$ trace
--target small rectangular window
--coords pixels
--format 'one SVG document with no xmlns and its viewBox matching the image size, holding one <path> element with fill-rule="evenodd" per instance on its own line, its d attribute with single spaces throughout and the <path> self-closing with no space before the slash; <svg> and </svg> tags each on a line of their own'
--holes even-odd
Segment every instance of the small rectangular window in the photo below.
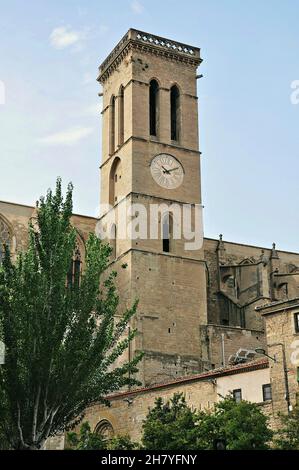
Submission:
<svg viewBox="0 0 299 470">
<path fill-rule="evenodd" d="M 299 312 L 296 312 L 294 315 L 295 329 L 296 333 L 299 333 Z"/>
<path fill-rule="evenodd" d="M 236 389 L 234 390 L 233 391 L 233 397 L 237 404 L 238 403 L 242 401 L 242 390 L 240 389 Z"/>
<path fill-rule="evenodd" d="M 170 246 L 169 239 L 167 238 L 163 238 L 163 252 L 169 253 L 170 251 Z"/>
<path fill-rule="evenodd" d="M 265 384 L 262 386 L 263 392 L 263 401 L 267 401 L 272 399 L 272 395 L 271 384 Z"/>
</svg>

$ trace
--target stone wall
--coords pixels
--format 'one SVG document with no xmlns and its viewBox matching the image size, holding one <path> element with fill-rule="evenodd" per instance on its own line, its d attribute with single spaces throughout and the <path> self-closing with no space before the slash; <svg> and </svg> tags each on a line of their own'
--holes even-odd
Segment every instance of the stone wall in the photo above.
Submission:
<svg viewBox="0 0 299 470">
<path fill-rule="evenodd" d="M 16 254 L 26 248 L 28 243 L 28 224 L 31 218 L 34 218 L 36 214 L 36 208 L 32 206 L 28 206 L 12 203 L 0 201 L 0 216 L 9 227 L 12 240 L 12 255 L 15 259 Z M 77 230 L 79 239 L 82 243 L 83 246 L 88 237 L 89 233 L 95 233 L 96 218 L 73 214 L 72 219 L 71 218 L 72 223 Z"/>
<path fill-rule="evenodd" d="M 90 424 L 93 430 L 99 422 L 103 420 L 108 420 L 112 425 L 115 433 L 123 435 L 129 434 L 134 441 L 139 441 L 142 433 L 142 423 L 148 413 L 149 409 L 153 407 L 156 399 L 161 396 L 166 400 L 171 398 L 174 393 L 183 393 L 190 404 L 197 409 L 211 408 L 216 400 L 216 389 L 212 382 L 201 382 L 200 386 L 200 390 L 191 384 L 176 385 L 167 387 L 167 385 L 163 387 L 142 392 L 123 395 L 116 397 L 111 400 L 111 407 L 106 407 L 102 405 L 97 405 L 88 409 L 85 418 Z"/>
<path fill-rule="evenodd" d="M 124 435 L 129 434 L 134 441 L 139 441 L 142 434 L 142 424 L 149 411 L 154 405 L 155 401 L 158 397 L 162 397 L 165 401 L 170 399 L 176 393 L 182 393 L 185 397 L 187 402 L 193 409 L 202 410 L 208 410 L 213 408 L 215 403 L 222 399 L 221 392 L 230 390 L 232 386 L 237 389 L 242 388 L 244 396 L 253 402 L 259 403 L 261 399 L 261 385 L 264 383 L 269 383 L 269 371 L 267 361 L 260 361 L 204 373 L 191 377 L 182 378 L 175 381 L 130 392 L 122 393 L 110 397 L 111 406 L 107 407 L 103 405 L 95 405 L 87 409 L 84 419 L 90 423 L 92 430 L 102 421 L 107 420 L 112 426 L 115 434 L 119 434 Z M 256 373 L 258 376 L 258 380 L 254 380 Z"/>
<path fill-rule="evenodd" d="M 298 402 L 299 396 L 299 333 L 296 332 L 294 314 L 299 311 L 299 300 L 294 299 L 289 301 L 272 304 L 265 306 L 263 310 L 266 327 L 268 353 L 271 357 L 270 364 L 272 390 L 274 409 L 276 415 L 278 412 L 287 413 L 288 409 L 287 399 L 287 388 L 289 391 L 289 400 L 292 407 Z"/>
<path fill-rule="evenodd" d="M 205 341 L 207 349 L 207 356 L 209 359 L 211 368 L 219 367 L 223 366 L 222 341 L 222 336 L 224 343 L 224 350 L 225 364 L 227 365 L 230 357 L 236 353 L 240 348 L 244 349 L 253 350 L 256 348 L 266 348 L 266 339 L 263 331 L 259 330 L 251 330 L 218 325 L 209 324 L 201 328 L 201 335 L 202 341 Z"/>
<path fill-rule="evenodd" d="M 299 295 L 299 254 L 295 253 L 276 250 L 275 246 L 269 249 L 224 241 L 204 238 L 204 253 L 207 271 L 207 295 L 208 323 L 217 324 L 228 324 L 232 326 L 242 326 L 246 328 L 262 330 L 263 326 L 261 316 L 257 314 L 255 307 L 267 300 L 280 300 Z M 226 296 L 241 311 L 239 316 L 229 315 L 228 308 L 229 302 L 224 302 L 221 293 Z M 243 325 L 240 319 L 241 315 L 244 319 Z"/>
</svg>

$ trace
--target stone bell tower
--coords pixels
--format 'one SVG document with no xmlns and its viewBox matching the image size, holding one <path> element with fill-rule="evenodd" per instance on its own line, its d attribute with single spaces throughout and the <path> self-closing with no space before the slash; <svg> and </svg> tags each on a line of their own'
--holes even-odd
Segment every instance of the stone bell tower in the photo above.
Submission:
<svg viewBox="0 0 299 470">
<path fill-rule="evenodd" d="M 101 223 L 108 232 L 113 250 L 111 267 L 118 272 L 118 288 L 123 309 L 139 298 L 138 312 L 134 321 L 139 333 L 131 346 L 129 354 L 141 349 L 145 354 L 143 362 L 139 367 L 141 381 L 147 385 L 202 371 L 204 361 L 200 340 L 200 326 L 207 324 L 206 275 L 202 244 L 191 248 L 181 226 L 181 236 L 176 235 L 179 221 L 183 225 L 183 212 L 186 205 L 190 206 L 193 231 L 202 231 L 195 224 L 196 207 L 201 204 L 200 158 L 198 136 L 198 101 L 196 87 L 196 72 L 201 62 L 200 49 L 150 34 L 130 29 L 99 68 L 99 80 L 103 88 L 103 128 L 101 174 L 101 204 L 107 206 L 102 210 Z M 124 237 L 120 224 L 120 207 L 131 208 L 132 223 L 139 231 L 139 235 L 132 236 L 132 225 Z M 153 226 L 157 228 L 158 236 L 153 236 Z M 174 206 L 175 211 L 165 209 Z"/>
</svg>

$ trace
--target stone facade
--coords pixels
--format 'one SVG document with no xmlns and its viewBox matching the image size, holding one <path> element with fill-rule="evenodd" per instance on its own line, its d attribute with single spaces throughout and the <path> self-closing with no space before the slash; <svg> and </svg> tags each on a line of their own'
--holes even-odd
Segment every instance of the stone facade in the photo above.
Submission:
<svg viewBox="0 0 299 470">
<path fill-rule="evenodd" d="M 184 203 L 201 204 L 200 163 L 196 82 L 196 70 L 201 61 L 199 49 L 188 47 L 185 53 L 183 45 L 172 43 L 171 52 L 159 39 L 131 29 L 100 68 L 99 80 L 103 88 L 103 127 L 101 177 L 101 204 L 112 204 L 116 218 L 116 228 L 120 226 L 117 211 L 122 203 L 132 207 L 137 203 L 143 206 L 149 215 L 152 205 L 170 204 L 175 203 L 181 208 Z M 175 249 L 168 253 L 163 252 L 161 234 L 162 217 L 158 219 L 159 239 L 141 235 L 138 239 L 117 237 L 113 269 L 119 271 L 122 264 L 127 263 L 130 274 L 130 289 L 123 292 L 119 284 L 120 296 L 131 302 L 138 297 L 139 306 L 135 322 L 140 332 L 132 347 L 132 353 L 141 349 L 145 354 L 143 363 L 139 370 L 139 379 L 146 385 L 189 373 L 200 372 L 207 358 L 203 358 L 199 338 L 200 325 L 207 324 L 205 266 L 203 249 L 188 251 L 184 249 L 184 238 L 176 240 Z M 159 186 L 151 176 L 150 168 L 151 160 L 158 154 L 172 154 L 184 167 L 184 183 L 174 191 Z M 175 84 L 180 89 L 180 137 L 175 141 L 171 140 L 170 91 Z M 159 104 L 157 132 L 154 137 L 150 132 L 150 108 L 149 104 L 150 82 L 155 79 L 159 86 Z M 102 226 L 108 226 L 112 209 L 104 209 L 101 219 Z M 123 134 L 121 140 L 119 124 L 120 106 L 123 106 Z"/>
<path fill-rule="evenodd" d="M 261 312 L 264 318 L 266 327 L 267 349 L 268 355 L 272 358 L 269 360 L 270 368 L 274 413 L 282 412 L 286 414 L 296 403 L 299 403 L 299 302 L 299 297 L 294 299 L 266 304 L 257 309 Z"/>
<path fill-rule="evenodd" d="M 188 403 L 193 409 L 202 410 L 212 409 L 215 403 L 235 389 L 241 389 L 243 398 L 261 405 L 262 409 L 271 407 L 271 402 L 263 401 L 262 386 L 270 382 L 269 366 L 267 360 L 260 360 L 250 363 L 221 369 L 179 379 L 178 380 L 133 391 L 116 394 L 109 397 L 111 406 L 96 405 L 86 410 L 85 418 L 90 424 L 93 431 L 102 422 L 110 422 L 114 434 L 130 435 L 133 440 L 140 441 L 142 433 L 142 424 L 150 408 L 154 406 L 155 401 L 159 396 L 168 401 L 176 393 L 182 393 Z"/>
<path fill-rule="evenodd" d="M 0 202 L 0 220 L 7 228 L 9 235 L 9 245 L 12 257 L 15 258 L 18 252 L 20 252 L 26 248 L 28 243 L 28 225 L 30 221 L 35 219 L 36 207 L 1 201 Z M 96 219 L 88 216 L 74 214 L 72 217 L 72 222 L 77 231 L 78 237 L 78 243 L 81 249 L 83 258 L 84 256 L 84 245 L 90 233 L 95 231 Z M 1 246 L 7 240 L 0 240 Z"/>
</svg>

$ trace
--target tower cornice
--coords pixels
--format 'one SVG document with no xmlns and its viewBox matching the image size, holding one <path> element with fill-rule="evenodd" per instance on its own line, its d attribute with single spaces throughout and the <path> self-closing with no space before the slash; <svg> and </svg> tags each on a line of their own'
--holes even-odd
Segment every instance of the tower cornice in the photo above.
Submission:
<svg viewBox="0 0 299 470">
<path fill-rule="evenodd" d="M 171 60 L 175 60 L 190 65 L 197 67 L 202 61 L 200 54 L 200 49 L 189 45 L 172 40 L 134 29 L 130 29 L 112 51 L 105 60 L 99 67 L 99 75 L 97 80 L 101 83 L 104 83 L 111 74 L 117 67 L 131 50 L 137 50 L 164 57 Z"/>
</svg>

